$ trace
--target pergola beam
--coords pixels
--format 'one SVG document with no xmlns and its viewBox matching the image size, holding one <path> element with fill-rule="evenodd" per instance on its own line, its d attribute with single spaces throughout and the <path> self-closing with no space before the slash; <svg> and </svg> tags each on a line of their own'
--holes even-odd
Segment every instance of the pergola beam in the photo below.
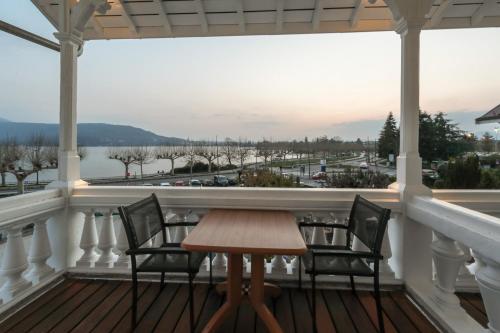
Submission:
<svg viewBox="0 0 500 333">
<path fill-rule="evenodd" d="M 497 4 L 496 0 L 484 0 L 483 4 L 478 8 L 471 18 L 471 25 L 476 25 L 480 24 L 483 19 L 488 13 L 492 11 Z"/>
<path fill-rule="evenodd" d="M 127 23 L 129 29 L 133 34 L 138 35 L 138 30 L 136 26 L 126 8 L 124 0 L 118 0 L 122 10 L 122 16 Z"/>
<path fill-rule="evenodd" d="M 163 24 L 164 27 L 167 34 L 170 35 L 172 34 L 172 27 L 169 19 L 168 18 L 166 10 L 164 6 L 163 5 L 161 0 L 153 0 L 153 2 L 157 5 L 160 17 L 162 18 Z"/>
<path fill-rule="evenodd" d="M 362 0 L 356 0 L 355 3 L 355 7 L 350 18 L 350 26 L 352 27 L 356 27 L 359 21 L 361 12 L 364 8 L 364 4 Z"/>
<path fill-rule="evenodd" d="M 243 0 L 236 0 L 236 8 L 238 19 L 240 31 L 241 33 L 245 33 L 246 31 L 246 24 L 243 5 Z"/>
<path fill-rule="evenodd" d="M 102 35 L 104 34 L 104 32 L 103 28 L 97 20 L 95 16 L 92 16 L 90 19 L 90 20 L 92 23 L 92 25 L 97 34 Z"/>
<path fill-rule="evenodd" d="M 276 13 L 276 32 L 281 32 L 283 28 L 283 24 L 284 6 L 284 0 L 277 0 Z"/>
<path fill-rule="evenodd" d="M 208 26 L 208 22 L 202 0 L 195 0 L 195 4 L 200 21 L 201 29 L 204 34 L 207 34 L 209 30 Z"/>
<path fill-rule="evenodd" d="M 441 22 L 447 9 L 453 5 L 454 1 L 455 0 L 443 0 L 432 16 L 431 20 L 431 26 L 434 27 L 438 26 Z"/>
<path fill-rule="evenodd" d="M 40 36 L 18 27 L 10 24 L 4 21 L 0 20 L 0 30 L 18 37 L 29 41 L 45 47 L 58 52 L 60 51 L 60 45 L 57 43 Z"/>
<path fill-rule="evenodd" d="M 317 31 L 319 28 L 321 20 L 321 16 L 323 9 L 323 0 L 316 0 L 315 5 L 315 9 L 314 9 L 312 21 L 313 31 Z"/>
</svg>

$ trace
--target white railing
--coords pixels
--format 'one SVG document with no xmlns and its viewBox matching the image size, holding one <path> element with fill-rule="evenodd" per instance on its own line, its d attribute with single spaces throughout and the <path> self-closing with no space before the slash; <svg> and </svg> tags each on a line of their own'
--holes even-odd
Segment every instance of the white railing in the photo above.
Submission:
<svg viewBox="0 0 500 333">
<path fill-rule="evenodd" d="M 455 294 L 456 284 L 464 270 L 466 261 L 473 256 L 475 261 L 470 267 L 473 272 L 481 293 L 488 317 L 490 331 L 495 332 L 500 332 L 500 219 L 465 207 L 471 207 L 480 208 L 491 214 L 498 214 L 500 198 L 500 191 L 439 191 L 434 195 L 461 205 L 461 206 L 435 198 L 424 196 L 413 197 L 406 205 L 406 211 L 409 218 L 433 230 L 434 238 L 431 247 L 436 276 L 434 286 L 431 290 L 414 290 L 415 295 L 423 305 L 436 316 L 447 330 L 458 332 L 477 332 L 483 328 L 466 314 Z"/>
<path fill-rule="evenodd" d="M 0 294 L 1 302 L 0 311 L 4 311 L 30 294 L 36 291 L 59 276 L 64 272 L 57 271 L 47 263 L 52 254 L 51 246 L 47 229 L 47 220 L 66 207 L 66 200 L 62 196 L 59 190 L 47 190 L 34 193 L 7 198 L 0 200 L 0 231 L 3 241 L 2 246 L 0 270 L 1 280 Z M 25 252 L 28 247 L 28 253 Z"/>
<path fill-rule="evenodd" d="M 76 188 L 70 200 L 70 207 L 85 214 L 85 220 L 80 243 L 82 252 L 71 272 L 103 274 L 110 273 L 122 273 L 129 274 L 128 258 L 123 254 L 128 246 L 124 231 L 118 216 L 113 214 L 118 206 L 133 203 L 155 192 L 169 221 L 199 220 L 208 209 L 215 208 L 280 209 L 291 211 L 302 221 L 322 221 L 341 222 L 346 220 L 355 195 L 359 193 L 375 202 L 392 209 L 395 214 L 400 213 L 399 194 L 392 190 L 369 190 L 365 189 L 355 190 L 300 189 L 224 188 L 178 188 L 140 187 L 97 187 Z M 282 281 L 297 281 L 298 265 L 296 258 L 284 256 L 273 256 L 267 264 L 267 279 Z M 330 228 L 312 228 L 304 233 L 308 241 L 315 243 L 332 242 L 339 245 L 345 238 L 340 231 L 332 236 Z M 382 282 L 388 284 L 402 284 L 401 280 L 396 279 L 394 273 L 387 262 L 391 256 L 389 236 L 383 246 L 385 257 L 381 264 L 382 272 Z M 214 277 L 225 276 L 227 261 L 223 254 L 215 254 L 212 262 Z M 177 228 L 167 235 L 179 243 L 189 232 L 189 228 Z M 342 282 L 347 280 L 341 277 L 322 277 L 319 282 Z M 206 278 L 209 265 L 206 261 L 199 275 Z M 249 256 L 244 258 L 248 274 L 250 269 Z M 96 220 L 95 215 L 97 211 L 102 217 Z M 359 282 L 366 280 L 360 277 Z"/>
</svg>

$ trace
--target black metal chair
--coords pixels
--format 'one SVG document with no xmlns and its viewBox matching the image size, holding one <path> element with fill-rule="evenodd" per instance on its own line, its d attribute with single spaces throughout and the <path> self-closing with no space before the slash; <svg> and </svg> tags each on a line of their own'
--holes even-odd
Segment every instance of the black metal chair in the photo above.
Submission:
<svg viewBox="0 0 500 333">
<path fill-rule="evenodd" d="M 156 195 L 153 194 L 147 198 L 128 206 L 118 208 L 127 236 L 129 248 L 126 252 L 131 258 L 133 289 L 132 324 L 135 329 L 137 321 L 137 272 L 161 272 L 161 290 L 165 285 L 165 272 L 184 273 L 188 274 L 189 284 L 190 328 L 194 332 L 193 291 L 192 282 L 207 254 L 203 253 L 186 251 L 180 247 L 180 243 L 167 243 L 166 228 L 177 227 L 194 226 L 198 222 L 184 222 L 166 223 Z M 140 247 L 155 238 L 161 235 L 162 245 L 158 247 Z M 212 267 L 210 254 L 210 285 L 212 285 Z"/>
<path fill-rule="evenodd" d="M 380 298 L 379 275 L 379 261 L 383 258 L 380 252 L 384 235 L 391 211 L 376 205 L 356 194 L 347 225 L 321 222 L 315 223 L 299 223 L 299 228 L 316 227 L 323 227 L 346 230 L 346 245 L 323 245 L 307 244 L 308 251 L 299 261 L 299 268 L 303 260 L 306 274 L 310 274 L 312 285 L 313 332 L 316 332 L 316 275 L 338 275 L 349 276 L 352 290 L 355 294 L 354 276 L 364 276 L 373 277 L 377 314 L 380 332 L 384 332 L 384 325 Z M 353 251 L 351 244 L 353 234 L 369 249 L 366 251 Z M 301 269 L 299 269 L 299 288 L 302 289 L 302 278 Z M 366 262 L 373 261 L 373 268 Z"/>
</svg>

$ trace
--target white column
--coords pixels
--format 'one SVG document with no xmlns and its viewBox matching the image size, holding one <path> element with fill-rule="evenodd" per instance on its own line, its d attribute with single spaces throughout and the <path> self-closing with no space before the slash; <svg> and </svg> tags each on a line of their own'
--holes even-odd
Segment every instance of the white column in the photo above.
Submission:
<svg viewBox="0 0 500 333">
<path fill-rule="evenodd" d="M 490 332 L 495 333 L 500 332 L 500 264 L 488 258 L 481 256 L 480 260 L 482 264 L 476 274 L 476 279 L 478 283 L 489 322 L 488 325 Z"/>
<path fill-rule="evenodd" d="M 116 246 L 116 248 L 119 252 L 119 256 L 114 265 L 116 267 L 121 267 L 128 268 L 130 265 L 130 260 L 129 256 L 125 253 L 129 248 L 129 245 L 125 229 L 122 221 L 120 221 L 118 230 L 118 238 Z"/>
<path fill-rule="evenodd" d="M 458 298 L 455 294 L 455 285 L 459 270 L 460 267 L 464 260 L 465 256 L 463 252 L 454 240 L 438 232 L 434 232 L 436 239 L 432 244 L 433 260 L 435 265 L 437 278 L 434 290 L 433 298 L 436 303 L 441 306 L 444 311 L 449 310 L 456 311 L 460 306 L 460 302 Z"/>
<path fill-rule="evenodd" d="M 98 255 L 95 251 L 98 240 L 97 232 L 96 228 L 94 210 L 90 210 L 85 212 L 85 218 L 84 225 L 81 237 L 80 246 L 84 253 L 81 257 L 76 264 L 79 267 L 93 267 Z"/>
<path fill-rule="evenodd" d="M 45 220 L 40 220 L 35 222 L 34 227 L 33 235 L 29 252 L 28 259 L 30 263 L 30 270 L 25 274 L 25 278 L 31 281 L 35 284 L 39 282 L 54 272 L 54 268 L 50 267 L 46 262 L 51 255 L 51 248 L 48 236 Z"/>
<path fill-rule="evenodd" d="M 99 258 L 95 264 L 96 267 L 103 267 L 112 268 L 117 256 L 113 253 L 112 249 L 116 244 L 116 239 L 114 227 L 113 222 L 113 210 L 112 209 L 105 211 L 103 219 L 99 236 L 98 248 L 101 250 L 101 254 Z"/>
<path fill-rule="evenodd" d="M 11 229 L 7 230 L 7 242 L 5 246 L 0 271 L 1 275 L 7 279 L 0 290 L 0 296 L 4 302 L 8 302 L 20 292 L 32 285 L 30 281 L 29 283 L 21 274 L 27 269 L 28 263 L 26 259 L 26 255 L 22 237 L 22 227 L 16 227 Z"/>
</svg>

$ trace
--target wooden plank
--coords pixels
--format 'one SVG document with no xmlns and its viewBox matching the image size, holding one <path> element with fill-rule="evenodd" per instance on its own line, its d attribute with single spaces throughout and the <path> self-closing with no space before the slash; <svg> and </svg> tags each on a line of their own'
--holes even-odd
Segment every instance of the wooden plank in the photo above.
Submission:
<svg viewBox="0 0 500 333">
<path fill-rule="evenodd" d="M 284 332 L 291 332 L 291 333 L 295 332 L 292 304 L 290 298 L 290 293 L 289 289 L 283 289 L 280 297 L 276 300 L 275 309 L 275 315 L 280 325 Z"/>
<path fill-rule="evenodd" d="M 333 290 L 323 290 L 324 298 L 334 322 L 337 331 L 342 332 L 351 332 L 356 333 L 356 329 L 353 322 L 350 317 L 337 291 Z"/>
<path fill-rule="evenodd" d="M 205 284 L 196 284 L 193 292 L 194 306 L 194 312 L 195 326 L 199 319 L 206 299 L 209 292 L 209 286 Z M 176 332 L 189 332 L 189 307 L 186 307 L 179 320 L 175 329 Z"/>
<path fill-rule="evenodd" d="M 105 298 L 101 300 L 100 304 L 93 309 L 72 331 L 72 333 L 84 333 L 89 332 L 102 320 L 107 316 L 110 311 L 121 302 L 125 302 L 124 297 L 130 297 L 131 290 L 131 286 L 132 286 L 130 282 L 122 282 L 112 293 Z"/>
<path fill-rule="evenodd" d="M 250 303 L 244 301 L 239 307 L 234 331 L 240 333 L 255 333 L 256 317 L 256 313 Z"/>
<path fill-rule="evenodd" d="M 54 311 L 47 316 L 41 321 L 31 328 L 31 331 L 39 333 L 44 332 L 48 332 L 61 321 L 68 316 L 77 308 L 84 302 L 106 284 L 104 281 L 90 281 L 88 285 L 72 297 L 70 298 Z"/>
<path fill-rule="evenodd" d="M 287 324 L 286 323 L 282 323 L 278 320 L 280 319 L 276 317 L 275 301 L 274 303 L 271 297 L 266 297 L 265 300 L 265 304 L 274 315 L 277 319 L 280 324 L 281 328 L 282 327 Z M 264 323 L 260 318 L 260 317 L 256 316 L 255 331 L 257 333 L 267 333 L 268 331 Z M 283 293 L 284 288 L 281 292 Z M 279 298 L 275 300 L 277 301 Z M 292 326 L 293 328 L 293 324 L 292 322 Z M 282 297 L 281 295 L 280 298 Z"/>
<path fill-rule="evenodd" d="M 459 301 L 460 299 L 460 304 L 470 316 L 484 327 L 487 328 L 488 320 L 487 316 L 475 307 L 466 299 L 460 296 Z"/>
<path fill-rule="evenodd" d="M 363 307 L 360 303 L 357 297 L 351 291 L 342 290 L 338 291 L 338 292 L 348 313 L 350 316 L 358 332 L 372 332 L 376 333 L 377 330 L 371 321 Z"/>
<path fill-rule="evenodd" d="M 0 332 L 5 332 L 7 331 L 37 311 L 67 289 L 71 287 L 76 281 L 67 279 L 63 281 L 56 286 L 52 289 L 41 295 L 35 300 L 19 311 L 15 313 L 10 317 L 0 324 Z"/>
<path fill-rule="evenodd" d="M 132 288 L 127 292 L 127 293 L 113 309 L 103 318 L 101 320 L 93 330 L 95 332 L 110 332 L 120 321 L 128 311 L 130 311 L 132 304 Z M 140 299 L 143 294 L 151 285 L 150 283 L 139 283 L 138 288 L 138 298 Z M 130 317 L 128 317 L 130 323 Z"/>
<path fill-rule="evenodd" d="M 307 300 L 305 291 L 300 291 L 295 289 L 291 289 L 290 292 L 291 303 L 293 314 L 295 329 L 296 333 L 311 332 L 312 328 L 312 314 Z"/>
<path fill-rule="evenodd" d="M 421 332 L 437 333 L 439 332 L 429 321 L 411 302 L 403 292 L 399 291 L 395 291 L 390 293 L 390 295 L 392 298 L 405 313 L 412 322 L 417 328 Z"/>
<path fill-rule="evenodd" d="M 97 306 L 115 289 L 119 286 L 119 281 L 108 281 L 87 299 L 82 302 L 78 307 L 73 309 L 71 313 L 70 313 L 51 330 L 51 332 L 56 333 L 66 333 L 68 332 L 77 325 Z"/>
<path fill-rule="evenodd" d="M 327 306 L 325 302 L 324 297 L 322 291 L 318 289 L 316 292 L 316 296 L 317 326 L 318 333 L 327 332 L 335 333 L 336 329 L 334 323 Z M 307 294 L 308 300 L 312 307 L 312 291 L 308 291 Z"/>
<path fill-rule="evenodd" d="M 389 293 L 385 292 L 381 292 L 381 299 L 382 307 L 396 327 L 400 332 L 411 333 L 418 333 L 419 331 L 413 324 L 402 310 L 398 306 L 389 295 Z"/>
<path fill-rule="evenodd" d="M 287 211 L 246 210 L 224 209 L 214 209 L 209 211 L 183 241 L 182 246 L 188 250 L 206 252 L 221 252 L 263 254 L 300 255 L 306 253 L 306 245 L 297 227 L 294 215 Z"/>
<path fill-rule="evenodd" d="M 154 332 L 173 332 L 177 323 L 180 318 L 183 311 L 186 306 L 187 308 L 189 294 L 188 289 L 189 289 L 187 284 L 182 284 L 176 294 L 172 301 L 162 316 L 154 330 Z"/>
<path fill-rule="evenodd" d="M 87 288 L 89 283 L 85 281 L 75 281 L 70 287 L 66 289 L 41 307 L 23 320 L 18 324 L 11 329 L 12 332 L 28 332 L 34 326 L 55 311 L 68 300 L 77 294 L 83 289 Z"/>
<path fill-rule="evenodd" d="M 212 316 L 218 309 L 221 305 L 224 299 L 217 293 L 215 288 L 212 288 L 207 295 L 204 305 L 197 323 L 195 331 L 197 332 L 201 332 Z"/>
<path fill-rule="evenodd" d="M 142 318 L 154 301 L 159 294 L 160 288 L 160 283 L 152 283 L 145 291 L 138 300 L 137 307 L 137 324 L 139 324 Z M 119 322 L 113 329 L 112 332 L 119 333 L 128 332 L 132 331 L 132 313 L 130 305 L 129 309 Z"/>
<path fill-rule="evenodd" d="M 481 295 L 482 294 L 474 293 L 458 293 L 459 298 L 463 298 L 465 299 L 481 312 L 486 315 L 486 311 L 484 305 Z"/>
<path fill-rule="evenodd" d="M 379 326 L 377 315 L 376 307 L 376 303 L 374 297 L 371 293 L 364 291 L 357 291 L 357 296 L 360 302 L 363 306 L 368 315 L 372 322 L 378 330 Z M 396 333 L 398 332 L 392 322 L 383 310 L 384 325 L 386 333 Z"/>
<path fill-rule="evenodd" d="M 155 327 L 164 314 L 165 311 L 171 302 L 174 296 L 177 296 L 177 292 L 179 288 L 179 284 L 175 284 L 167 283 L 156 299 L 145 314 L 142 319 L 137 326 L 136 331 L 141 332 L 151 332 Z"/>
</svg>

